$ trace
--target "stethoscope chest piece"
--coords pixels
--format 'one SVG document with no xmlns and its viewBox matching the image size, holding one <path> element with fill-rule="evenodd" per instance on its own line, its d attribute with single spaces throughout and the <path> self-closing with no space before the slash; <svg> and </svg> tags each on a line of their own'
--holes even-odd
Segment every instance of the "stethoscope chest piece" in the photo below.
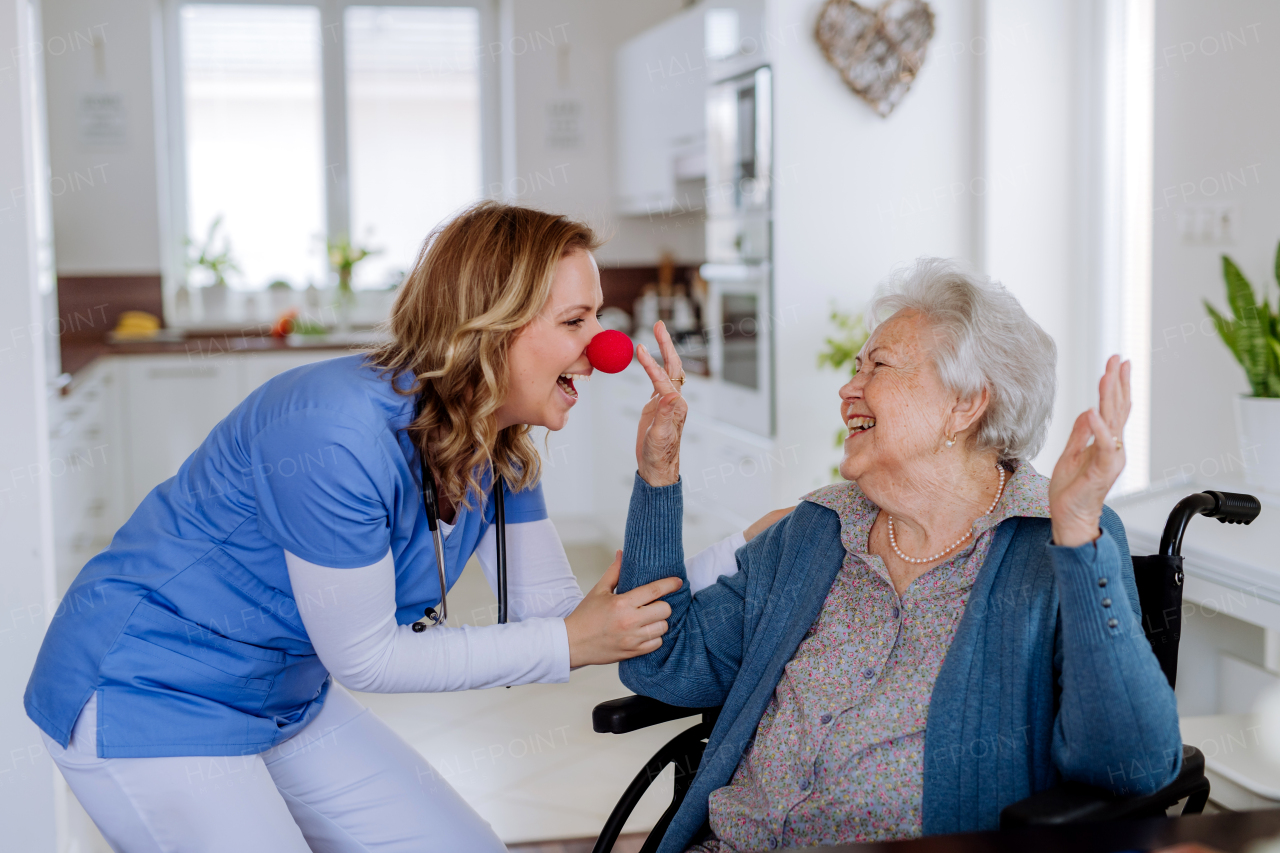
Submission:
<svg viewBox="0 0 1280 853">
<path fill-rule="evenodd" d="M 429 627 L 433 627 L 443 624 L 444 620 L 434 607 L 427 607 L 424 612 L 427 623 L 420 620 L 412 623 L 411 628 L 416 633 L 420 633 L 424 631 Z M 445 595 L 442 592 L 442 604 Z"/>
</svg>

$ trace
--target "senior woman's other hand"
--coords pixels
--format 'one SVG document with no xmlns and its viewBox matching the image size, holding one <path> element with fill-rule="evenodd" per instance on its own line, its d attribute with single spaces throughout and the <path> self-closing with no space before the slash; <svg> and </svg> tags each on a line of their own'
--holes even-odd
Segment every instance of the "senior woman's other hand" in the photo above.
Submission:
<svg viewBox="0 0 1280 853">
<path fill-rule="evenodd" d="M 681 394 L 684 374 L 680 359 L 665 325 L 660 320 L 653 328 L 663 359 L 664 366 L 660 366 L 643 345 L 637 345 L 637 358 L 653 383 L 653 395 L 642 411 L 637 434 L 636 455 L 639 475 L 651 486 L 664 486 L 676 483 L 679 479 L 679 459 L 680 439 L 687 412 L 687 404 Z"/>
<path fill-rule="evenodd" d="M 1125 455 L 1121 437 L 1130 412 L 1130 363 L 1114 355 L 1109 360 L 1099 386 L 1099 406 L 1083 412 L 1076 420 L 1066 448 L 1055 467 L 1049 488 L 1049 498 L 1054 544 L 1075 547 L 1093 541 L 1100 535 L 1099 524 L 1105 498 L 1124 467 Z"/>
</svg>

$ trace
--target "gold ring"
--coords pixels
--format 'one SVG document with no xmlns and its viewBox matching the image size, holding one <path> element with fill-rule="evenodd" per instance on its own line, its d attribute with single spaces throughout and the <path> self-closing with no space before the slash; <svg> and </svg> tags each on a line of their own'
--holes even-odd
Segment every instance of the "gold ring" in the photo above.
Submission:
<svg viewBox="0 0 1280 853">
<path fill-rule="evenodd" d="M 1122 440 L 1118 437 L 1114 437 L 1115 445 L 1115 449 L 1118 451 L 1123 449 L 1123 444 Z"/>
<path fill-rule="evenodd" d="M 674 383 L 679 383 L 682 387 L 686 380 L 686 376 L 683 370 L 680 377 L 670 380 Z"/>
</svg>

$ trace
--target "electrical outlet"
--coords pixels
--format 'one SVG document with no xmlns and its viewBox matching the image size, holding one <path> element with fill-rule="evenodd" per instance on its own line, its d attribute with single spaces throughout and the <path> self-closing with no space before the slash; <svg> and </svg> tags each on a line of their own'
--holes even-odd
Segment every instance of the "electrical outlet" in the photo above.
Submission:
<svg viewBox="0 0 1280 853">
<path fill-rule="evenodd" d="M 1234 245 L 1236 233 L 1238 229 L 1238 207 L 1232 203 L 1186 205 L 1178 210 L 1177 225 L 1180 242 L 1185 245 L 1206 246 L 1225 246 Z"/>
</svg>

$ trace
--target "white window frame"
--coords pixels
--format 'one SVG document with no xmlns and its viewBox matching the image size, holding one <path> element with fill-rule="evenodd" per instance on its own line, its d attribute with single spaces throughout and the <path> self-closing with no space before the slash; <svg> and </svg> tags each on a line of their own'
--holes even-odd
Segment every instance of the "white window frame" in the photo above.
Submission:
<svg viewBox="0 0 1280 853">
<path fill-rule="evenodd" d="M 320 10 L 322 38 L 321 60 L 323 147 L 326 169 L 324 178 L 325 228 L 330 239 L 350 234 L 351 204 L 350 200 L 344 18 L 348 6 L 469 7 L 477 9 L 480 17 L 480 43 L 477 47 L 480 93 L 481 187 L 502 186 L 503 143 L 500 81 L 503 74 L 502 63 L 483 50 L 499 40 L 499 0 L 163 0 L 163 66 L 168 84 L 157 96 L 157 102 L 163 104 L 165 119 L 157 123 L 167 135 L 167 143 L 157 147 L 168 155 L 162 170 L 167 176 L 167 214 L 161 217 L 170 226 L 164 237 L 165 313 L 173 317 L 172 297 L 184 279 L 185 243 L 189 228 L 181 16 L 181 7 L 189 4 L 216 5 L 309 6 Z"/>
<path fill-rule="evenodd" d="M 1086 152 L 1085 174 L 1093 178 L 1086 189 L 1091 203 L 1082 227 L 1090 245 L 1086 253 L 1094 321 L 1091 325 L 1090 363 L 1081 392 L 1096 406 L 1097 380 L 1109 355 L 1116 352 L 1131 361 L 1131 412 L 1126 428 L 1126 468 L 1112 490 L 1113 498 L 1150 489 L 1150 417 L 1153 177 L 1154 49 L 1154 0 L 1094 0 L 1083 7 L 1093 77 L 1082 88 L 1094 115 L 1092 150 Z"/>
</svg>

